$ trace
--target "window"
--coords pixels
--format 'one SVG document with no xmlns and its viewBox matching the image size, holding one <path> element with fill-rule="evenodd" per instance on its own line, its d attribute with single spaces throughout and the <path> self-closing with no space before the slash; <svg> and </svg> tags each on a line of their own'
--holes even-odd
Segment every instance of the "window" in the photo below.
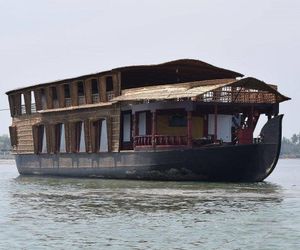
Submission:
<svg viewBox="0 0 300 250">
<path fill-rule="evenodd" d="M 73 143 L 73 152 L 86 152 L 85 142 L 85 138 L 84 123 L 81 121 L 74 123 Z"/>
<path fill-rule="evenodd" d="M 47 105 L 46 98 L 45 89 L 41 89 L 41 93 L 40 91 L 41 95 L 41 96 L 42 110 L 43 110 L 47 109 Z"/>
<path fill-rule="evenodd" d="M 125 113 L 127 114 L 123 114 L 123 132 L 122 130 L 123 134 L 123 142 L 131 142 L 131 114 L 129 113 Z"/>
<path fill-rule="evenodd" d="M 35 153 L 39 154 L 40 153 L 47 153 L 47 145 L 46 134 L 46 130 L 44 125 L 38 125 L 33 127 L 33 131 L 34 143 Z"/>
<path fill-rule="evenodd" d="M 62 152 L 66 152 L 65 134 L 65 127 L 63 123 L 60 123 L 55 125 L 55 147 L 54 151 L 55 153 Z"/>
<path fill-rule="evenodd" d="M 81 81 L 77 83 L 78 85 L 77 84 L 78 90 L 78 104 L 81 105 L 85 104 L 86 102 L 85 98 L 84 83 Z"/>
<path fill-rule="evenodd" d="M 81 97 L 79 96 L 84 96 L 84 85 L 82 81 L 78 82 L 78 96 Z"/>
<path fill-rule="evenodd" d="M 103 152 L 108 152 L 108 135 L 107 124 L 107 120 L 105 119 L 106 120 L 102 120 L 101 132 L 100 139 L 100 150 L 98 151 Z"/>
<path fill-rule="evenodd" d="M 31 113 L 36 113 L 36 104 L 34 91 L 31 91 Z"/>
<path fill-rule="evenodd" d="M 57 90 L 56 87 L 51 87 L 51 92 L 53 100 L 54 101 L 58 100 Z"/>
<path fill-rule="evenodd" d="M 107 92 L 112 91 L 113 91 L 113 80 L 112 76 L 108 76 L 107 78 L 106 76 L 106 90 Z"/>
<path fill-rule="evenodd" d="M 70 94 L 70 89 L 69 84 L 64 84 L 64 97 L 66 98 L 70 98 L 71 97 Z"/>
<path fill-rule="evenodd" d="M 91 80 L 92 86 L 92 94 L 99 94 L 98 85 L 98 80 L 97 79 L 93 79 Z"/>
<path fill-rule="evenodd" d="M 181 115 L 177 114 L 175 115 L 173 115 L 169 117 L 169 127 L 186 127 L 187 125 L 187 117 L 185 115 Z"/>
<path fill-rule="evenodd" d="M 25 99 L 24 94 L 21 94 L 21 114 L 26 114 Z"/>
<path fill-rule="evenodd" d="M 59 107 L 58 96 L 57 89 L 56 87 L 52 87 L 50 88 L 53 104 L 53 108 L 57 108 Z"/>
</svg>

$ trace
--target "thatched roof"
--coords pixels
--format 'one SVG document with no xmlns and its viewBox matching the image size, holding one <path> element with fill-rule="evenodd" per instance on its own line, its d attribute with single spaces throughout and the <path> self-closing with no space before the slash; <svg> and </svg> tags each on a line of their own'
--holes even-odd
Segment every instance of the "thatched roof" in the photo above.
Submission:
<svg viewBox="0 0 300 250">
<path fill-rule="evenodd" d="M 157 100 L 165 100 L 187 98 L 204 98 L 207 93 L 215 91 L 223 91 L 222 87 L 232 87 L 238 89 L 231 93 L 237 95 L 245 94 L 246 90 L 247 95 L 251 94 L 251 102 L 255 102 L 254 98 L 258 98 L 258 93 L 268 95 L 268 102 L 280 102 L 291 99 L 278 92 L 274 86 L 265 83 L 259 80 L 254 78 L 248 77 L 240 80 L 232 79 L 220 79 L 204 81 L 196 81 L 194 82 L 166 85 L 153 86 L 140 88 L 136 88 L 122 91 L 122 95 L 115 98 L 111 101 L 134 101 Z M 226 92 L 227 96 L 229 91 Z M 237 98 L 234 99 L 238 100 Z M 262 102 L 263 100 L 259 101 Z"/>
</svg>

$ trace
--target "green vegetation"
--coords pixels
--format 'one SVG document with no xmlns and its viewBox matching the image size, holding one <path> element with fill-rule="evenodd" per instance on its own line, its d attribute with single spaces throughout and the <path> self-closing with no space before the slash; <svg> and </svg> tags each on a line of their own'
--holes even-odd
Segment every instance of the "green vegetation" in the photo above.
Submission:
<svg viewBox="0 0 300 250">
<path fill-rule="evenodd" d="M 289 139 L 285 137 L 283 137 L 282 142 L 281 153 L 281 157 L 284 158 L 300 158 L 300 133 L 298 134 L 293 134 L 291 138 Z"/>
<path fill-rule="evenodd" d="M 9 139 L 8 135 L 4 135 L 0 136 L 0 151 L 9 151 L 11 149 L 10 138 Z"/>
<path fill-rule="evenodd" d="M 10 149 L 11 151 L 10 137 L 9 139 L 8 135 L 3 135 L 1 136 L 0 137 L 0 159 L 13 159 L 13 155 L 11 155 Z"/>
</svg>

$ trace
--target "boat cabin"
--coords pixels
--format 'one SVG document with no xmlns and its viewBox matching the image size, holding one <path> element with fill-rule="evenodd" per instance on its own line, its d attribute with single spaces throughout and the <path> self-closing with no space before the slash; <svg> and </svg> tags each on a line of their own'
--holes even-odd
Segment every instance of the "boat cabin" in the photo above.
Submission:
<svg viewBox="0 0 300 250">
<path fill-rule="evenodd" d="M 7 92 L 9 100 L 12 123 L 10 130 L 11 143 L 15 154 L 50 154 L 91 153 L 133 151 L 166 150 L 177 148 L 209 147 L 209 146 L 259 143 L 253 137 L 253 132 L 261 114 L 266 115 L 270 118 L 277 115 L 279 111 L 279 103 L 289 99 L 277 91 L 277 87 L 251 77 L 245 77 L 240 73 L 216 67 L 197 60 L 183 59 L 156 65 L 147 65 L 123 67 L 103 72 L 31 86 Z"/>
</svg>

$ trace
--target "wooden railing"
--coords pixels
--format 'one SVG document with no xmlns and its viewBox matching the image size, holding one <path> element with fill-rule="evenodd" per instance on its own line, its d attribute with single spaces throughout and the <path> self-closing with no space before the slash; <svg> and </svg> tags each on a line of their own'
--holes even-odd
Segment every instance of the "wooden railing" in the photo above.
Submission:
<svg viewBox="0 0 300 250">
<path fill-rule="evenodd" d="M 134 141 L 134 145 L 137 146 L 148 146 L 152 145 L 152 136 L 150 135 L 145 135 L 143 136 L 135 136 Z"/>
<path fill-rule="evenodd" d="M 37 104 L 33 103 L 31 105 L 31 114 L 34 113 L 38 112 L 36 110 L 36 105 Z M 26 114 L 26 109 L 25 105 L 21 105 L 21 112 L 22 116 L 24 114 Z"/>
<path fill-rule="evenodd" d="M 92 94 L 92 103 L 99 103 L 100 99 L 99 98 L 99 94 Z"/>
<path fill-rule="evenodd" d="M 178 136 L 160 135 L 156 135 L 155 138 L 155 144 L 158 145 L 187 145 L 187 136 Z"/>
<path fill-rule="evenodd" d="M 180 146 L 187 145 L 187 136 L 179 136 L 161 135 L 155 135 L 154 138 L 154 145 L 157 146 Z M 152 136 L 150 135 L 146 135 L 142 136 L 136 136 L 134 139 L 134 145 L 137 146 L 152 146 Z"/>
</svg>

